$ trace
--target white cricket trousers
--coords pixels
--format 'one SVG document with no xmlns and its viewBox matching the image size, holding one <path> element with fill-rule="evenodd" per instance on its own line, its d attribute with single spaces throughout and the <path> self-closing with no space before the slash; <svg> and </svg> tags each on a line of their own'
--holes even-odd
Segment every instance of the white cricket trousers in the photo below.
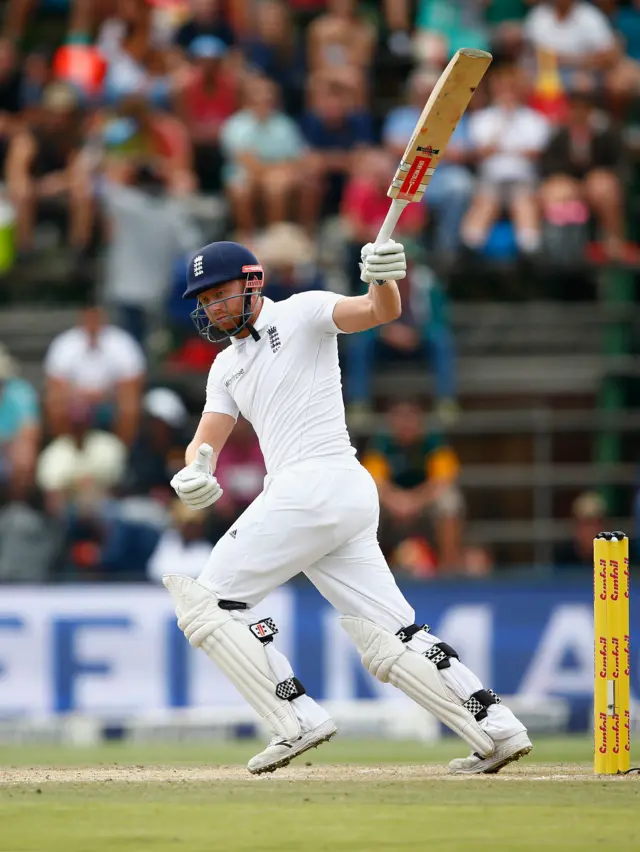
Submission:
<svg viewBox="0 0 640 852">
<path fill-rule="evenodd" d="M 394 633 L 414 621 L 414 612 L 402 595 L 378 545 L 377 534 L 379 507 L 377 488 L 371 476 L 355 458 L 332 457 L 295 463 L 266 478 L 264 490 L 216 545 L 199 580 L 220 598 L 246 603 L 250 607 L 256 606 L 273 590 L 301 572 L 305 573 L 327 600 L 343 614 L 362 616 Z"/>
<path fill-rule="evenodd" d="M 374 480 L 354 457 L 328 457 L 300 461 L 266 477 L 263 491 L 215 546 L 199 581 L 220 599 L 246 604 L 249 610 L 234 610 L 234 615 L 247 624 L 269 615 L 251 611 L 273 590 L 303 571 L 319 591 L 341 614 L 364 618 L 393 633 L 416 622 L 414 611 L 400 591 L 378 545 L 379 498 Z M 448 685 L 463 701 L 482 687 L 480 680 L 456 659 L 442 674 Z M 524 728 L 503 705 L 493 705 L 483 725 L 489 735 L 499 739 Z M 327 719 L 327 714 L 307 695 L 292 703 L 305 730 L 313 728 Z M 275 675 L 280 681 L 293 675 L 287 659 L 271 643 L 265 646 Z M 422 631 L 409 644 L 422 652 L 440 639 Z"/>
</svg>

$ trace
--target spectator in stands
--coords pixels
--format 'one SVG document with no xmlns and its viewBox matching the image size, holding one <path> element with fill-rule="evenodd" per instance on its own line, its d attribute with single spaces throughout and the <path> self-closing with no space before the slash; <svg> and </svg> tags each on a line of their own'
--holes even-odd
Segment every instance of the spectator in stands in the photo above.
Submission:
<svg viewBox="0 0 640 852">
<path fill-rule="evenodd" d="M 464 114 L 446 149 L 430 182 L 425 202 L 436 215 L 435 251 L 444 262 L 452 260 L 459 248 L 461 224 L 473 194 L 475 181 L 468 166 L 471 152 L 468 128 L 468 117 Z M 422 111 L 439 77 L 439 71 L 418 71 L 412 74 L 408 83 L 408 104 L 394 108 L 387 116 L 382 133 L 384 145 L 397 161 L 401 158 Z"/>
<path fill-rule="evenodd" d="M 100 196 L 109 226 L 109 241 L 107 245 L 103 298 L 114 311 L 118 323 L 145 349 L 149 327 L 163 319 L 167 300 L 171 291 L 175 261 L 196 249 L 201 242 L 201 235 L 182 199 L 169 196 L 169 180 L 151 163 L 143 164 L 133 155 L 108 162 Z"/>
<path fill-rule="evenodd" d="M 353 107 L 357 94 L 347 80 L 336 79 L 334 75 L 318 73 L 311 78 L 308 88 L 308 108 L 301 119 L 301 127 L 309 149 L 304 158 L 305 189 L 301 201 L 301 218 L 305 226 L 312 232 L 316 225 L 324 204 L 330 209 L 337 206 L 344 190 L 345 179 L 350 174 L 356 158 L 374 142 L 373 120 L 369 112 Z"/>
<path fill-rule="evenodd" d="M 540 242 L 540 218 L 537 199 L 538 161 L 549 137 L 549 125 L 541 115 L 524 105 L 526 94 L 523 77 L 513 66 L 503 66 L 493 71 L 490 81 L 493 96 L 492 105 L 473 114 L 469 122 L 469 136 L 478 164 L 479 184 L 477 192 L 463 224 L 462 237 L 468 249 L 479 250 L 485 246 L 493 226 L 505 208 L 511 217 L 519 250 L 528 255 L 537 252 Z"/>
<path fill-rule="evenodd" d="M 289 219 L 302 177 L 300 162 L 304 143 L 297 125 L 278 108 L 278 92 L 274 82 L 258 77 L 248 81 L 245 90 L 245 108 L 230 118 L 223 126 L 221 132 L 222 149 L 227 161 L 224 175 L 227 193 L 233 211 L 236 227 L 240 232 L 239 241 L 247 241 L 256 228 L 256 207 L 263 201 L 265 210 L 266 226 Z"/>
<path fill-rule="evenodd" d="M 100 28 L 97 41 L 98 48 L 107 61 L 108 68 L 104 85 L 104 96 L 108 102 L 115 103 L 130 94 L 141 94 L 156 106 L 166 107 L 170 101 L 173 85 L 167 55 L 159 51 L 152 43 L 152 5 L 134 0 L 118 0 L 116 7 L 117 16 L 106 20 Z"/>
<path fill-rule="evenodd" d="M 19 246 L 22 251 L 31 250 L 36 214 L 43 204 L 58 203 L 65 198 L 69 206 L 69 243 L 80 256 L 87 250 L 93 232 L 94 206 L 90 177 L 85 158 L 80 155 L 82 140 L 82 118 L 79 111 L 77 98 L 72 88 L 62 83 L 51 83 L 46 90 L 38 119 L 33 125 L 18 132 L 13 138 L 9 148 L 6 166 L 6 180 L 9 196 L 16 208 Z"/>
<path fill-rule="evenodd" d="M 239 96 L 239 82 L 235 73 L 224 64 L 224 58 L 227 48 L 224 42 L 214 36 L 199 36 L 191 42 L 188 52 L 192 62 L 190 74 L 185 74 L 175 100 L 175 109 L 183 121 L 194 147 L 194 164 L 201 190 L 208 193 L 220 191 L 221 186 L 222 157 L 219 144 L 221 125 L 237 111 Z"/>
<path fill-rule="evenodd" d="M 105 145 L 111 157 L 118 160 L 123 158 L 131 164 L 132 158 L 137 159 L 139 165 L 152 166 L 154 171 L 160 175 L 170 193 L 177 196 L 191 194 L 198 183 L 193 168 L 193 151 L 190 138 L 182 122 L 175 116 L 165 112 L 152 109 L 143 96 L 131 95 L 122 101 L 115 112 L 108 116 L 100 144 Z"/>
<path fill-rule="evenodd" d="M 38 109 L 41 107 L 46 90 L 53 77 L 53 73 L 51 65 L 51 58 L 45 49 L 39 49 L 28 53 L 23 60 L 21 72 L 19 98 L 23 113 L 22 117 L 27 123 L 37 118 Z"/>
<path fill-rule="evenodd" d="M 127 453 L 124 443 L 114 435 L 95 427 L 92 406 L 87 397 L 73 396 L 67 410 L 67 430 L 52 441 L 40 455 L 37 468 L 37 483 L 44 495 L 48 512 L 64 525 L 65 553 L 63 559 L 65 571 L 91 573 L 100 576 L 103 553 L 109 539 L 109 524 L 113 512 L 112 499 L 115 488 L 124 475 Z"/>
<path fill-rule="evenodd" d="M 326 13 L 319 16 L 309 25 L 307 32 L 307 60 L 310 71 L 338 65 L 353 65 L 363 70 L 367 70 L 372 66 L 377 38 L 376 30 L 372 23 L 358 14 L 358 0 L 328 0 Z"/>
<path fill-rule="evenodd" d="M 242 50 L 249 67 L 274 81 L 282 91 L 283 103 L 287 112 L 294 116 L 299 114 L 302 107 L 301 98 L 304 82 L 304 45 L 300 40 L 294 24 L 289 6 L 282 0 L 260 0 L 255 7 L 255 26 L 253 32 L 243 41 Z"/>
<path fill-rule="evenodd" d="M 405 539 L 416 536 L 429 540 L 427 529 L 429 519 L 433 520 L 439 571 L 452 571 L 459 565 L 461 554 L 463 502 L 457 483 L 460 465 L 455 452 L 438 433 L 425 429 L 421 409 L 415 402 L 405 401 L 394 404 L 388 412 L 386 432 L 372 439 L 361 461 L 374 478 L 378 487 L 381 505 L 381 521 L 380 536 L 382 548 L 389 552 Z"/>
<path fill-rule="evenodd" d="M 177 572 L 182 575 L 197 578 L 206 564 L 211 554 L 212 542 L 207 538 L 206 529 L 207 517 L 206 513 L 188 508 L 176 499 L 172 506 L 173 524 L 161 536 L 147 564 L 147 577 L 151 582 L 161 583 L 164 574 Z"/>
<path fill-rule="evenodd" d="M 188 414 L 183 402 L 176 392 L 164 387 L 151 389 L 145 396 L 143 403 L 143 416 L 139 434 L 130 452 L 123 488 L 124 494 L 150 498 L 166 506 L 171 502 L 175 495 L 169 484 L 172 476 L 184 466 L 184 454 L 188 441 L 185 432 L 187 426 Z"/>
<path fill-rule="evenodd" d="M 414 50 L 412 40 L 413 29 L 412 8 L 415 4 L 410 0 L 383 0 L 382 5 L 384 16 L 385 28 L 387 35 L 387 46 L 392 55 L 403 57 L 412 57 Z"/>
<path fill-rule="evenodd" d="M 245 419 L 240 417 L 223 450 L 220 455 L 216 469 L 216 475 L 224 491 L 224 496 L 216 508 L 216 513 L 231 523 L 247 508 L 260 493 L 263 488 L 266 471 L 258 440 L 252 427 Z"/>
<path fill-rule="evenodd" d="M 129 447 L 136 437 L 140 418 L 141 395 L 146 369 L 144 356 L 139 346 L 127 332 L 109 324 L 102 308 L 92 307 L 84 310 L 77 325 L 55 338 L 49 347 L 44 364 L 45 382 L 45 405 L 47 428 L 52 436 L 68 435 L 71 431 L 70 415 L 72 402 L 88 402 L 91 408 L 93 427 L 109 428 Z"/>
<path fill-rule="evenodd" d="M 593 570 L 593 540 L 598 533 L 609 528 L 606 518 L 606 505 L 604 500 L 597 492 L 584 492 L 574 500 L 571 511 L 573 526 L 571 540 L 558 545 L 554 554 L 554 564 L 557 570 L 563 570 L 579 568 Z"/>
<path fill-rule="evenodd" d="M 631 0 L 625 4 L 614 4 L 620 7 L 614 10 L 612 17 L 612 21 L 616 29 L 616 36 L 626 54 L 614 66 L 607 78 L 607 83 L 609 98 L 609 107 L 616 117 L 623 121 L 627 119 L 629 109 L 637 99 L 640 88 L 640 0 Z"/>
<path fill-rule="evenodd" d="M 124 475 L 127 456 L 127 449 L 123 442 L 111 433 L 94 428 L 92 407 L 86 398 L 73 398 L 68 406 L 68 431 L 54 439 L 40 454 L 37 466 L 37 484 L 46 496 L 49 507 L 58 514 L 65 510 L 68 500 L 91 501 L 102 499 L 118 485 Z"/>
<path fill-rule="evenodd" d="M 15 362 L 4 346 L 0 345 L 0 487 L 3 499 L 22 500 L 28 495 L 34 480 L 35 467 L 40 439 L 40 412 L 36 393 L 28 382 L 18 377 Z"/>
<path fill-rule="evenodd" d="M 51 579 L 62 544 L 62 530 L 56 520 L 48 517 L 36 506 L 26 502 L 14 501 L 0 508 L 0 583 L 45 583 Z"/>
<path fill-rule="evenodd" d="M 442 68 L 446 65 L 451 56 L 461 47 L 474 48 L 485 50 L 489 48 L 488 32 L 484 20 L 486 0 L 419 0 L 417 6 L 415 41 L 417 56 L 420 62 Z"/>
<path fill-rule="evenodd" d="M 184 23 L 175 36 L 175 43 L 185 51 L 198 36 L 213 36 L 221 40 L 229 47 L 233 46 L 236 42 L 236 38 L 234 32 L 222 10 L 220 0 L 191 0 L 192 17 Z"/>
<path fill-rule="evenodd" d="M 316 244 L 307 237 L 301 226 L 290 223 L 280 223 L 269 228 L 263 233 L 253 249 L 265 269 L 265 295 L 277 303 L 297 293 L 313 290 L 325 290 L 324 274 L 318 264 Z"/>
<path fill-rule="evenodd" d="M 6 0 L 4 14 L 4 35 L 14 43 L 22 41 L 29 20 L 37 13 L 39 7 L 47 5 L 58 12 L 70 10 L 69 31 L 74 32 L 86 31 L 91 5 L 99 0 L 59 0 L 47 3 L 42 0 Z"/>
<path fill-rule="evenodd" d="M 18 64 L 18 57 L 14 46 L 8 39 L 0 39 L 0 167 L 4 168 L 4 164 L 10 140 L 18 125 L 20 112 L 22 105 L 22 76 Z"/>
<path fill-rule="evenodd" d="M 544 54 L 553 57 L 565 89 L 570 92 L 580 83 L 586 79 L 592 87 L 601 86 L 607 73 L 613 70 L 619 61 L 620 54 L 615 35 L 607 18 L 594 4 L 580 0 L 549 0 L 535 5 L 526 17 L 524 27 L 526 41 L 539 55 Z"/>
<path fill-rule="evenodd" d="M 541 198 L 548 219 L 563 221 L 571 214 L 571 206 L 586 204 L 594 213 L 602 235 L 606 256 L 615 259 L 621 259 L 625 253 L 624 212 L 624 196 L 620 172 L 622 160 L 622 142 L 619 134 L 605 114 L 594 110 L 591 94 L 575 93 L 571 99 L 567 121 L 553 133 L 541 158 L 541 171 L 544 182 L 541 189 Z"/>
</svg>

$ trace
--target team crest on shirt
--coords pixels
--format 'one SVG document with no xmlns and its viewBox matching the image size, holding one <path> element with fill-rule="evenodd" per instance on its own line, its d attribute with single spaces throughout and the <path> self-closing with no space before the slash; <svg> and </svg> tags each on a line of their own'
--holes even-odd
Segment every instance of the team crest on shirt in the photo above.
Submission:
<svg viewBox="0 0 640 852">
<path fill-rule="evenodd" d="M 269 326 L 266 331 L 269 338 L 269 342 L 273 353 L 276 353 L 281 347 L 281 343 L 278 331 L 275 326 Z"/>
</svg>

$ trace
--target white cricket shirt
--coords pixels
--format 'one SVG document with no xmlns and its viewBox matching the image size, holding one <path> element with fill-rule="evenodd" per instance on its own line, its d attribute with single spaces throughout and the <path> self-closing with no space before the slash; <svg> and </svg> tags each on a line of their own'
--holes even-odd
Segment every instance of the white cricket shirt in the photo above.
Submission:
<svg viewBox="0 0 640 852">
<path fill-rule="evenodd" d="M 233 343 L 216 357 L 209 374 L 204 412 L 224 413 L 237 418 L 239 412 L 251 423 L 258 437 L 268 474 L 296 461 L 317 457 L 340 456 L 352 459 L 355 454 L 346 427 L 337 342 L 338 329 L 332 318 L 334 305 L 343 297 L 319 290 L 295 295 L 277 304 L 266 297 L 255 327 L 261 340 L 231 338 Z"/>
</svg>

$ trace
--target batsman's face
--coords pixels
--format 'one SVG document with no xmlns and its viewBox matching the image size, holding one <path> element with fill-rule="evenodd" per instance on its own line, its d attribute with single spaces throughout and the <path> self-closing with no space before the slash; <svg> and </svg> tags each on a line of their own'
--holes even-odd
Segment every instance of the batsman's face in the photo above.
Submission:
<svg viewBox="0 0 640 852">
<path fill-rule="evenodd" d="M 245 282 L 241 279 L 214 286 L 200 295 L 199 300 L 209 320 L 218 327 L 225 330 L 233 330 L 243 315 L 243 306 Z"/>
</svg>

